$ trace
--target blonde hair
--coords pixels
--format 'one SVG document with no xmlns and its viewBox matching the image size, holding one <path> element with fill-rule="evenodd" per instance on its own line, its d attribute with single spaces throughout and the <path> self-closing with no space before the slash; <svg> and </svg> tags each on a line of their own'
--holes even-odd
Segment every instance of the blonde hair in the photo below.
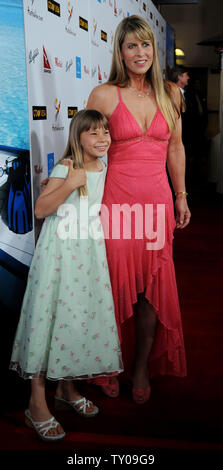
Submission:
<svg viewBox="0 0 223 470">
<path fill-rule="evenodd" d="M 135 15 L 131 15 L 121 21 L 116 29 L 112 62 L 109 78 L 107 83 L 124 87 L 127 85 L 129 79 L 126 67 L 122 58 L 121 50 L 125 37 L 126 33 L 134 33 L 140 41 L 150 40 L 153 47 L 153 62 L 151 68 L 147 71 L 146 76 L 147 81 L 151 84 L 155 97 L 158 106 L 165 118 L 167 122 L 170 132 L 172 132 L 176 124 L 176 111 L 179 117 L 179 109 L 172 95 L 172 89 L 168 82 L 164 83 L 160 66 L 158 51 L 155 36 L 151 27 L 142 17 Z"/>
<path fill-rule="evenodd" d="M 81 145 L 80 138 L 82 132 L 87 131 L 92 128 L 93 129 L 101 128 L 108 129 L 108 122 L 107 118 L 98 111 L 90 109 L 84 109 L 76 113 L 73 117 L 70 124 L 68 141 L 64 152 L 61 159 L 58 163 L 59 163 L 66 158 L 73 160 L 73 168 L 78 169 L 84 168 L 83 149 Z M 87 189 L 86 185 L 79 188 L 79 192 L 80 196 L 87 196 Z"/>
</svg>

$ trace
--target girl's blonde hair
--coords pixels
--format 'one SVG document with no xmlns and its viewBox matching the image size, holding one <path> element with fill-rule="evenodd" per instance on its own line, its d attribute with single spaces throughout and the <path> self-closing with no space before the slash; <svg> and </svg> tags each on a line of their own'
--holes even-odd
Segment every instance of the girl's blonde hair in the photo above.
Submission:
<svg viewBox="0 0 223 470">
<path fill-rule="evenodd" d="M 171 94 L 171 86 L 168 82 L 164 82 L 161 71 L 157 46 L 155 36 L 151 27 L 142 17 L 135 15 L 131 15 L 121 21 L 116 29 L 112 62 L 109 78 L 107 83 L 124 87 L 126 86 L 129 80 L 128 74 L 122 57 L 121 50 L 125 37 L 126 33 L 134 33 L 140 41 L 151 41 L 153 48 L 153 63 L 149 70 L 147 71 L 146 78 L 151 85 L 154 92 L 157 104 L 162 113 L 167 121 L 170 132 L 173 130 L 176 124 L 176 111 L 179 117 L 179 110 L 177 104 Z"/>
<path fill-rule="evenodd" d="M 58 163 L 67 158 L 73 159 L 73 167 L 76 169 L 84 168 L 83 149 L 81 145 L 80 138 L 82 132 L 91 129 L 103 128 L 107 130 L 108 128 L 108 121 L 106 117 L 99 112 L 95 110 L 89 109 L 84 109 L 76 113 L 73 117 L 70 124 L 68 141 L 64 152 L 61 159 Z M 79 188 L 80 196 L 87 196 L 87 189 L 86 185 Z"/>
</svg>

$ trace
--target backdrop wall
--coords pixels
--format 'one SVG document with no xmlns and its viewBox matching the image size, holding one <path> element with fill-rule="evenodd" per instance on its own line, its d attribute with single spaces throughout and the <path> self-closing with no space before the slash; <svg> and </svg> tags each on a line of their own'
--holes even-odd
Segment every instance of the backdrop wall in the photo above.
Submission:
<svg viewBox="0 0 223 470">
<path fill-rule="evenodd" d="M 107 81 L 110 69 L 115 30 L 118 24 L 123 18 L 132 14 L 137 14 L 145 18 L 153 28 L 157 40 L 163 74 L 165 74 L 166 56 L 166 23 L 151 0 L 63 0 L 59 1 L 49 0 L 0 0 L 0 36 L 2 47 L 0 51 L 3 77 L 1 85 L 0 144 L 0 301 L 6 304 L 10 309 L 17 310 L 23 296 L 29 266 L 31 262 L 35 243 L 40 228 L 33 216 L 33 207 L 40 190 L 40 181 L 46 177 L 63 152 L 67 140 L 70 121 L 75 112 L 85 107 L 90 91 L 97 85 Z"/>
<path fill-rule="evenodd" d="M 156 35 L 163 72 L 165 72 L 166 52 L 166 23 L 151 1 L 133 0 L 76 0 L 56 2 L 52 0 L 39 2 L 32 0 L 23 0 L 24 14 L 27 67 L 28 100 L 30 131 L 31 162 L 33 186 L 33 201 L 40 192 L 40 181 L 49 174 L 54 164 L 61 156 L 66 144 L 70 120 L 75 112 L 85 107 L 90 91 L 99 84 L 107 81 L 111 63 L 114 36 L 117 25 L 123 18 L 132 14 L 137 14 L 145 18 L 151 25 Z"/>
</svg>

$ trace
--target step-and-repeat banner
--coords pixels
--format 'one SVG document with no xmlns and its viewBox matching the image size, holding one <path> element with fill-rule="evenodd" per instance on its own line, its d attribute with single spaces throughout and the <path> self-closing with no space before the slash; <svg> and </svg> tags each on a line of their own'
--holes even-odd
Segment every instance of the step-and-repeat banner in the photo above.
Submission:
<svg viewBox="0 0 223 470">
<path fill-rule="evenodd" d="M 49 1 L 23 0 L 24 12 L 27 70 L 30 135 L 31 159 L 34 202 L 40 190 L 40 181 L 48 175 L 56 161 L 62 156 L 67 140 L 70 120 L 76 111 L 85 108 L 90 91 L 99 84 L 107 81 L 109 75 L 115 31 L 118 24 L 122 19 L 132 14 L 137 14 L 147 19 L 155 32 L 158 44 L 162 69 L 165 71 L 166 41 L 166 23 L 151 1 L 133 0 L 91 0 Z"/>
<path fill-rule="evenodd" d="M 34 203 L 40 191 L 40 181 L 48 176 L 53 166 L 63 153 L 67 139 L 70 120 L 77 111 L 85 107 L 92 88 L 108 79 L 111 62 L 115 31 L 118 24 L 123 18 L 135 13 L 145 18 L 151 25 L 156 35 L 162 70 L 165 75 L 166 55 L 166 23 L 151 1 L 135 0 L 7 0 L 0 0 L 0 47 L 1 76 L 0 99 L 0 286 L 0 302 L 4 302 L 10 309 L 17 310 L 22 299 L 27 275 L 39 229 L 33 214 Z"/>
</svg>

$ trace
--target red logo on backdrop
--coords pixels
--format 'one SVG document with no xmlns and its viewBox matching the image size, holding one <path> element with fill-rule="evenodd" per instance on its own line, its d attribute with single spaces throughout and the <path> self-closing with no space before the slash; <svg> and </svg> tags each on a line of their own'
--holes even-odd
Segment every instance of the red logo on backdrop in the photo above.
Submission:
<svg viewBox="0 0 223 470">
<path fill-rule="evenodd" d="M 55 57 L 55 63 L 57 67 L 62 68 L 63 66 L 63 62 L 57 57 Z"/>
<path fill-rule="evenodd" d="M 90 72 L 89 67 L 88 69 L 86 65 L 84 65 L 84 70 L 85 74 L 89 74 Z"/>
<path fill-rule="evenodd" d="M 44 45 L 43 48 L 43 60 L 44 68 L 44 72 L 51 73 L 51 68 L 47 55 Z"/>
<path fill-rule="evenodd" d="M 38 174 L 42 173 L 43 171 L 43 167 L 39 165 L 34 165 L 35 173 Z"/>
<path fill-rule="evenodd" d="M 117 16 L 118 14 L 117 6 L 116 1 L 117 0 L 114 0 L 114 15 Z"/>
<path fill-rule="evenodd" d="M 98 80 L 100 84 L 102 81 L 102 77 L 100 67 L 98 64 Z"/>
</svg>

